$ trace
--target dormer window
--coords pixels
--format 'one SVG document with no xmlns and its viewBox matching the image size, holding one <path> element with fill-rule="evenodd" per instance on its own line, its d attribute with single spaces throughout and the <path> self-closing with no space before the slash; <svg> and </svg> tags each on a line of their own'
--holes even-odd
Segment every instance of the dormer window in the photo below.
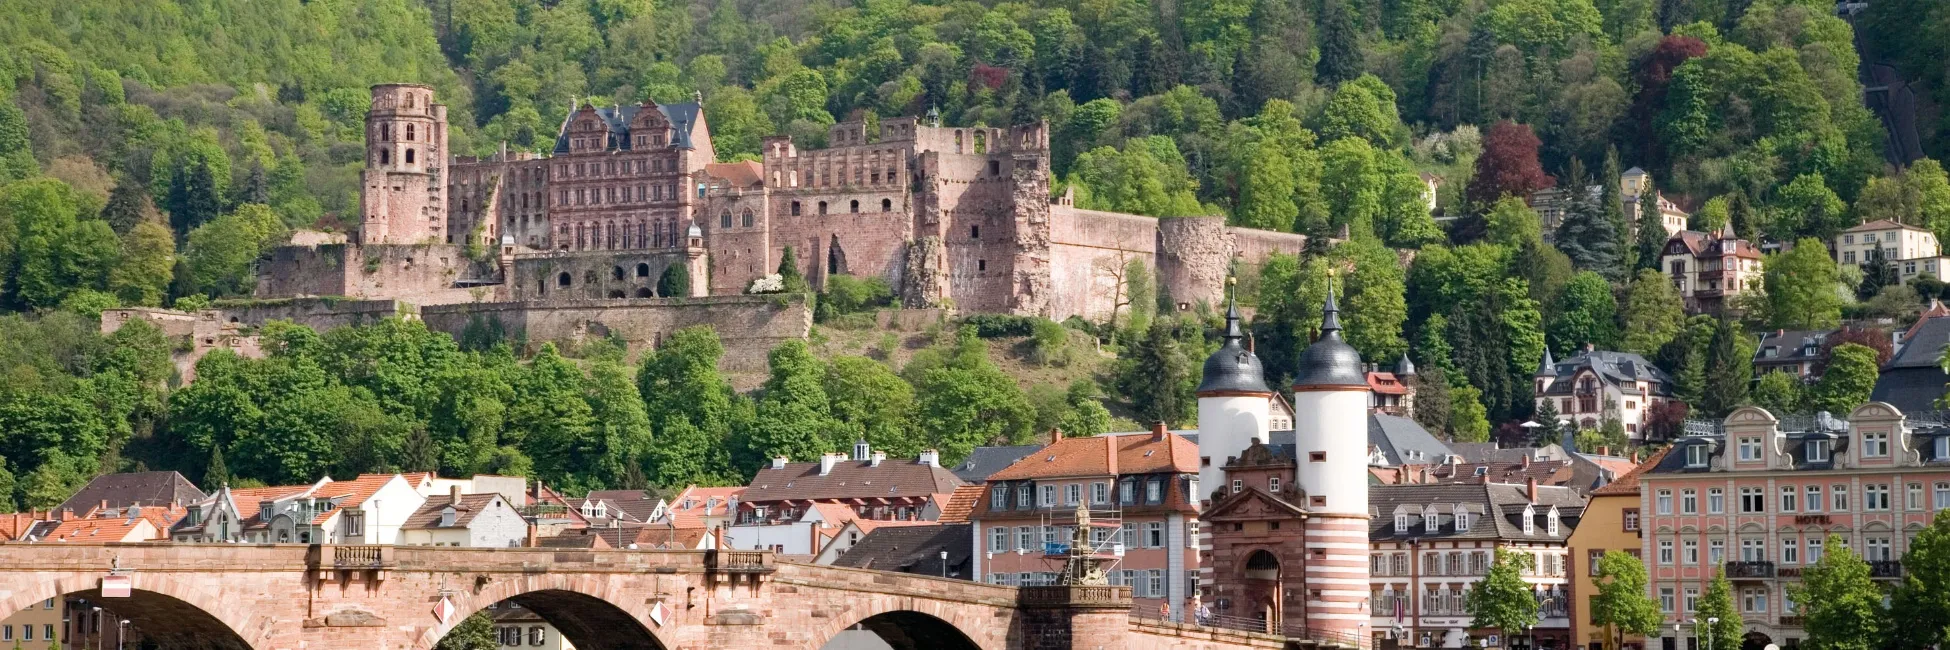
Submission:
<svg viewBox="0 0 1950 650">
<path fill-rule="evenodd" d="M 1761 460 L 1761 441 L 1759 437 L 1741 437 L 1738 442 L 1738 447 L 1739 459 L 1742 461 L 1757 461 Z"/>
<path fill-rule="evenodd" d="M 1464 532 L 1469 530 L 1471 524 L 1469 512 L 1465 506 L 1461 504 L 1456 504 L 1453 510 L 1456 532 Z"/>
<path fill-rule="evenodd" d="M 1935 460 L 1950 460 L 1950 435 L 1946 435 L 1938 437 L 1933 440 L 1933 454 L 1932 458 Z"/>
<path fill-rule="evenodd" d="M 1527 505 L 1522 513 L 1522 527 L 1524 535 L 1535 535 L 1535 518 L 1536 514 L 1533 506 Z"/>
<path fill-rule="evenodd" d="M 1817 462 L 1828 462 L 1830 459 L 1830 449 L 1831 441 L 1824 439 L 1806 441 L 1806 453 L 1807 461 L 1812 463 Z"/>
<path fill-rule="evenodd" d="M 1439 532 L 1439 518 L 1436 509 L 1432 504 L 1424 509 L 1423 513 L 1424 525 L 1424 532 L 1432 534 Z"/>
<path fill-rule="evenodd" d="M 1398 506 L 1394 514 L 1395 523 L 1394 526 L 1397 532 L 1407 532 L 1410 528 L 1409 514 L 1404 506 Z"/>
<path fill-rule="evenodd" d="M 1547 533 L 1550 537 L 1559 535 L 1560 516 L 1557 508 L 1554 505 L 1547 514 Z"/>
<path fill-rule="evenodd" d="M 1885 432 L 1864 432 L 1862 443 L 1862 456 L 1867 457 L 1884 457 L 1889 455 L 1889 434 Z"/>
<path fill-rule="evenodd" d="M 1688 446 L 1686 451 L 1687 467 L 1692 468 L 1699 468 L 1708 466 L 1709 453 L 1709 449 L 1706 444 L 1696 443 Z"/>
</svg>

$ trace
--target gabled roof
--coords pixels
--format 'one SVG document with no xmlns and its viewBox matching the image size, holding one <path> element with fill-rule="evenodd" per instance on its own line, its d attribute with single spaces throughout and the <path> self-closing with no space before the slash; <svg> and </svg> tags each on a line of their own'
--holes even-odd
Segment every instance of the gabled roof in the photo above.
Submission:
<svg viewBox="0 0 1950 650">
<path fill-rule="evenodd" d="M 1191 473 L 1199 471 L 1197 445 L 1179 434 L 1166 432 L 1161 439 L 1154 433 L 1112 434 L 1090 437 L 1064 438 L 990 476 L 990 480 L 1009 480 L 1161 473 L 1166 472 Z"/>
<path fill-rule="evenodd" d="M 1838 330 L 1832 329 L 1821 329 L 1817 330 L 1774 330 L 1763 333 L 1753 359 L 1756 364 L 1776 364 L 1806 361 L 1820 356 L 1820 349 L 1824 339 Z M 1770 347 L 1777 351 L 1774 356 L 1764 356 Z"/>
<path fill-rule="evenodd" d="M 973 540 L 969 523 L 881 527 L 867 533 L 834 562 L 835 566 L 893 571 L 913 574 L 967 578 L 973 555 Z M 943 566 L 940 555 L 944 551 L 948 553 L 947 566 Z"/>
<path fill-rule="evenodd" d="M 76 513 L 84 513 L 105 503 L 108 507 L 117 508 L 133 505 L 155 506 L 172 504 L 187 505 L 202 499 L 207 495 L 178 473 L 173 471 L 142 472 L 108 474 L 95 477 L 53 510 L 57 513 L 72 509 Z"/>
<path fill-rule="evenodd" d="M 706 517 L 728 517 L 732 515 L 731 507 L 739 499 L 746 488 L 742 486 L 703 488 L 691 484 L 668 503 L 661 523 L 672 524 L 678 529 L 706 528 Z"/>
<path fill-rule="evenodd" d="M 733 188 L 743 189 L 761 187 L 763 183 L 763 168 L 761 162 L 748 160 L 728 163 L 706 163 L 704 172 L 711 177 L 722 179 Z"/>
<path fill-rule="evenodd" d="M 599 501 L 607 503 L 611 509 L 620 511 L 637 521 L 649 521 L 662 500 L 644 490 L 591 490 L 584 499 L 591 501 Z"/>
<path fill-rule="evenodd" d="M 1369 417 L 1369 444 L 1379 448 L 1391 466 L 1410 463 L 1441 462 L 1446 457 L 1455 453 L 1448 445 L 1437 439 L 1412 419 L 1381 413 L 1372 413 Z"/>
<path fill-rule="evenodd" d="M 70 519 L 62 522 L 44 537 L 42 541 L 53 542 L 99 544 L 129 541 L 148 541 L 162 538 L 161 529 L 148 519 L 139 516 L 89 519 Z"/>
<path fill-rule="evenodd" d="M 37 524 L 49 521 L 39 513 L 15 513 L 0 515 L 0 541 L 7 541 L 20 540 L 26 538 L 32 534 Z"/>
<path fill-rule="evenodd" d="M 311 490 L 313 486 L 306 485 L 296 486 L 274 486 L 251 488 L 231 488 L 229 492 L 238 512 L 239 519 L 246 521 L 255 518 L 259 515 L 262 501 L 274 501 L 289 496 L 301 494 Z"/>
<path fill-rule="evenodd" d="M 443 496 L 431 497 L 402 524 L 402 529 L 467 528 L 476 516 L 494 507 L 509 507 L 498 493 L 462 495 L 459 505 L 453 504 L 451 498 Z M 445 509 L 451 505 L 455 507 L 456 517 L 451 526 L 440 526 Z"/>
<path fill-rule="evenodd" d="M 1546 391 L 1547 395 L 1570 395 L 1574 388 L 1571 381 L 1582 371 L 1589 368 L 1605 383 L 1613 385 L 1634 383 L 1638 381 L 1649 381 L 1651 394 L 1659 396 L 1667 396 L 1671 394 L 1672 377 L 1637 353 L 1593 350 L 1586 351 L 1557 362 L 1554 366 L 1556 379 Z"/>
<path fill-rule="evenodd" d="M 1467 483 L 1430 485 L 1376 485 L 1369 488 L 1371 540 L 1401 540 L 1410 539 L 1563 541 L 1569 538 L 1583 512 L 1585 498 L 1568 487 L 1537 486 L 1537 502 L 1531 504 L 1526 485 Z M 1548 535 L 1547 515 L 1554 505 L 1558 509 L 1560 524 L 1558 536 Z M 1458 529 L 1453 510 L 1460 503 L 1471 516 L 1469 528 Z M 1522 527 L 1522 514 L 1525 507 L 1533 505 L 1534 524 L 1532 534 L 1524 535 Z M 1423 517 L 1428 506 L 1434 506 L 1436 518 L 1435 532 L 1430 532 Z M 1399 506 L 1409 516 L 1406 529 L 1396 529 L 1395 511 Z"/>
<path fill-rule="evenodd" d="M 958 487 L 942 505 L 938 521 L 942 523 L 960 523 L 968 521 L 971 514 L 985 490 L 985 486 L 981 484 L 969 484 Z"/>
<path fill-rule="evenodd" d="M 630 136 L 630 125 L 645 105 L 626 105 L 609 108 L 590 108 L 607 127 L 609 138 L 605 150 L 633 150 L 633 140 Z M 668 147 L 685 149 L 694 148 L 691 139 L 693 129 L 701 111 L 701 106 L 695 102 L 676 104 L 653 104 L 671 125 L 672 135 Z M 585 106 L 571 111 L 563 120 L 554 149 L 555 154 L 570 153 L 568 126 Z"/>
<path fill-rule="evenodd" d="M 911 497 L 924 498 L 937 493 L 951 492 L 962 483 L 954 474 L 945 469 L 910 460 L 887 459 L 876 464 L 869 460 L 844 460 L 836 462 L 825 476 L 820 475 L 820 462 L 788 463 L 778 470 L 769 465 L 760 468 L 742 494 L 743 502 L 764 502 L 788 500 L 825 500 Z"/>
<path fill-rule="evenodd" d="M 958 465 L 953 468 L 953 472 L 962 480 L 969 483 L 979 483 L 985 481 L 992 475 L 1021 459 L 1042 449 L 1042 445 L 1017 445 L 1009 446 L 977 447 Z"/>
<path fill-rule="evenodd" d="M 1844 230 L 1843 233 L 1848 233 L 1894 229 L 1903 229 L 1924 232 L 1931 232 L 1927 229 L 1908 224 L 1904 224 L 1893 220 L 1884 219 L 1866 222 Z"/>
<path fill-rule="evenodd" d="M 1637 495 L 1640 493 L 1639 484 L 1641 476 L 1659 465 L 1672 448 L 1668 446 L 1659 449 L 1637 466 L 1610 483 L 1592 491 L 1591 496 Z"/>
</svg>

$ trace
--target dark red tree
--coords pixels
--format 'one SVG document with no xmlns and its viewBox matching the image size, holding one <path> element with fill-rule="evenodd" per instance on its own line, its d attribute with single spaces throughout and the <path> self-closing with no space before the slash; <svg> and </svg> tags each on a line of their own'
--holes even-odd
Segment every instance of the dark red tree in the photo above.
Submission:
<svg viewBox="0 0 1950 650">
<path fill-rule="evenodd" d="M 1656 133 L 1655 120 L 1660 111 L 1664 108 L 1669 85 L 1674 70 L 1686 61 L 1706 54 L 1709 46 L 1699 39 L 1687 36 L 1670 35 L 1661 39 L 1655 47 L 1637 62 L 1634 76 L 1638 90 L 1631 111 L 1637 134 L 1637 152 L 1644 163 L 1663 169 L 1666 162 L 1666 152 Z"/>
<path fill-rule="evenodd" d="M 1528 199 L 1533 192 L 1554 186 L 1555 180 L 1543 171 L 1538 158 L 1538 151 L 1541 143 L 1529 126 L 1505 120 L 1493 124 L 1483 142 L 1483 150 L 1476 162 L 1474 174 L 1467 188 L 1466 197 L 1473 205 L 1487 206 L 1506 195 Z"/>
<path fill-rule="evenodd" d="M 1854 343 L 1868 347 L 1876 351 L 1878 367 L 1885 364 L 1894 356 L 1893 344 L 1888 331 L 1877 328 L 1844 327 L 1836 332 L 1829 334 L 1822 343 L 1819 355 L 1814 362 L 1811 369 L 1812 375 L 1818 377 L 1824 374 L 1834 348 L 1845 343 Z"/>
<path fill-rule="evenodd" d="M 1688 404 L 1678 399 L 1667 399 L 1651 405 L 1646 412 L 1642 433 L 1644 441 L 1649 443 L 1675 440 L 1684 434 L 1684 423 L 1689 412 Z"/>
</svg>

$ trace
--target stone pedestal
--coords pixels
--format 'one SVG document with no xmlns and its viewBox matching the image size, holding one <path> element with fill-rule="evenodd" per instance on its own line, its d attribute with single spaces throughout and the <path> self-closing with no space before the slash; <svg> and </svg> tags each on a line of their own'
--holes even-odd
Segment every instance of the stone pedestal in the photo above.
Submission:
<svg viewBox="0 0 1950 650">
<path fill-rule="evenodd" d="M 1041 650 L 1106 649 L 1126 647 L 1130 624 L 1129 614 L 1132 604 L 1129 587 L 1103 585 L 1099 586 L 1069 586 L 1025 587 L 1021 589 L 1018 604 L 1020 609 L 1023 650 Z"/>
</svg>

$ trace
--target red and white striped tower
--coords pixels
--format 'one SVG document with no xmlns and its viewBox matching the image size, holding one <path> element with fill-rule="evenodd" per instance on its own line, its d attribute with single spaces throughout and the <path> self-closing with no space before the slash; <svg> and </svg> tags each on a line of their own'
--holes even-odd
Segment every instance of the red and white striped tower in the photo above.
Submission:
<svg viewBox="0 0 1950 650">
<path fill-rule="evenodd" d="M 1367 460 L 1368 387 L 1359 353 L 1341 338 L 1341 326 L 1331 285 L 1324 308 L 1320 339 L 1307 348 L 1300 359 L 1294 386 L 1296 482 L 1307 498 L 1305 580 L 1305 623 L 1307 636 L 1368 644 L 1364 628 L 1370 617 Z"/>
</svg>

